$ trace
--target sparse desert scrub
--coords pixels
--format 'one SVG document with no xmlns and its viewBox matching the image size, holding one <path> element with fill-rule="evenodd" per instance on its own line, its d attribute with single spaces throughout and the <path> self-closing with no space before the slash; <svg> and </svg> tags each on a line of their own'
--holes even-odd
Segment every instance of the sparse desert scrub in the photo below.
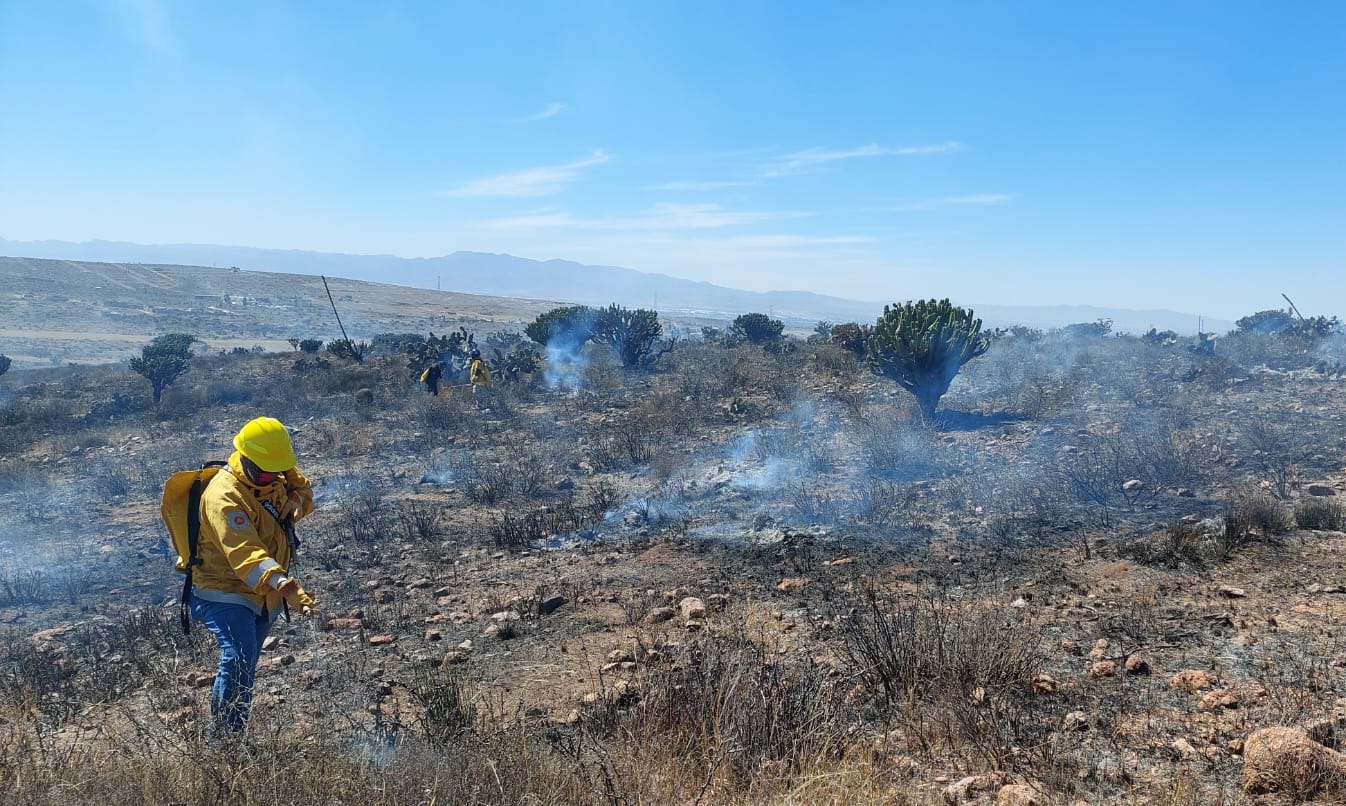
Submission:
<svg viewBox="0 0 1346 806">
<path fill-rule="evenodd" d="M 1340 531 L 1346 528 L 1346 507 L 1336 500 L 1320 498 L 1307 498 L 1295 503 L 1293 515 L 1296 526 L 1301 529 L 1327 530 Z"/>
<path fill-rule="evenodd" d="M 1333 523 L 1305 485 L 1342 486 L 1339 380 L 1317 371 L 1205 373 L 1213 357 L 1118 336 L 1073 342 L 1046 334 L 997 346 L 958 375 L 943 404 L 967 417 L 924 421 L 914 399 L 831 345 L 805 345 L 792 355 L 718 343 L 683 342 L 648 371 L 626 371 L 608 347 L 589 347 L 579 389 L 499 383 L 471 398 L 430 397 L 397 355 L 373 354 L 359 364 L 297 353 L 202 356 L 163 396 L 173 416 L 149 409 L 147 384 L 124 366 L 9 372 L 0 404 L 0 501 L 0 623 L 1 679 L 13 685 L 0 726 L 0 800 L 22 803 L 69 801 L 200 803 L 271 797 L 247 773 L 299 781 L 311 802 L 618 803 L 944 803 L 943 789 L 965 777 L 1011 772 L 1032 779 L 1048 804 L 1239 803 L 1237 744 L 1252 726 L 1298 723 L 1322 714 L 1345 688 L 1340 667 L 1338 533 L 1275 535 L 1274 520 L 1236 502 L 1254 490 L 1294 525 Z M 294 427 L 301 468 L 315 481 L 319 510 L 301 528 L 300 574 L 325 618 L 279 626 L 265 659 L 251 755 L 231 763 L 198 743 L 206 692 L 186 682 L 212 673 L 215 647 L 203 630 L 181 641 L 172 602 L 179 583 L 159 545 L 158 486 L 170 471 L 226 457 L 236 427 L 261 413 Z M 877 635 L 879 618 L 916 623 L 889 647 L 920 650 L 914 687 L 889 701 L 876 670 L 901 681 L 902 663 L 865 664 L 846 655 L 858 625 Z M 1168 684 L 1181 669 L 1205 670 L 1240 699 L 1233 709 Z M 709 613 L 690 627 L 677 606 L 700 596 Z M 601 669 L 616 646 L 631 650 L 634 668 Z M 879 615 L 861 595 L 867 578 L 878 580 Z M 57 781 L 81 773 L 88 789 L 70 795 Z M 1098 479 L 1104 504 L 1068 482 Z M 538 604 L 555 591 L 567 602 L 544 615 Z M 1143 654 L 1153 671 L 1128 672 L 1130 656 Z M 562 548 L 539 551 L 537 541 L 560 535 Z M 492 616 L 520 611 L 502 630 Z M 1252 440 L 1248 422 L 1271 424 Z"/>
</svg>

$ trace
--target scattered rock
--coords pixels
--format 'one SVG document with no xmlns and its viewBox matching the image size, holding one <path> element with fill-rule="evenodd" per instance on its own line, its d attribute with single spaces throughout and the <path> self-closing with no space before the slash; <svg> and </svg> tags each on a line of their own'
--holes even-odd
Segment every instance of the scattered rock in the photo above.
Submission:
<svg viewBox="0 0 1346 806">
<path fill-rule="evenodd" d="M 977 792 L 988 790 L 992 785 L 986 776 L 968 776 L 947 786 L 943 791 L 943 798 L 947 804 L 957 804 L 968 799 Z"/>
<path fill-rule="evenodd" d="M 1004 785 L 998 792 L 995 800 L 996 806 L 1042 806 L 1045 802 L 1042 798 L 1038 789 L 1031 785 L 1023 783 L 1012 783 Z"/>
<path fill-rule="evenodd" d="M 1247 595 L 1245 590 L 1241 588 L 1226 585 L 1218 587 L 1218 593 L 1225 598 L 1243 598 Z"/>
<path fill-rule="evenodd" d="M 1346 790 L 1346 756 L 1312 740 L 1304 729 L 1299 727 L 1269 727 L 1254 731 L 1245 741 L 1243 751 L 1244 766 L 1243 789 L 1249 793 L 1285 792 L 1298 799 L 1308 799 L 1322 790 L 1339 794 Z"/>
<path fill-rule="evenodd" d="M 804 577 L 797 577 L 793 578 L 785 578 L 776 586 L 777 590 L 782 591 L 798 590 L 806 587 L 811 583 L 811 579 Z"/>
<path fill-rule="evenodd" d="M 395 594 L 390 589 L 381 589 L 374 590 L 373 597 L 374 603 L 383 604 L 387 604 L 393 602 L 395 598 Z"/>
<path fill-rule="evenodd" d="M 1089 679 L 1095 680 L 1114 676 L 1116 673 L 1116 663 L 1113 661 L 1100 661 L 1092 665 L 1089 670 L 1088 675 Z"/>
<path fill-rule="evenodd" d="M 458 650 L 451 650 L 445 654 L 442 663 L 445 665 L 455 665 L 463 663 L 467 661 L 469 656 L 468 653 Z"/>
<path fill-rule="evenodd" d="M 542 600 L 538 605 L 538 613 L 541 615 L 550 615 L 569 602 L 564 596 L 555 595 Z"/>
<path fill-rule="evenodd" d="M 1045 673 L 1040 673 L 1032 679 L 1032 689 L 1034 693 L 1045 694 L 1053 694 L 1058 691 L 1059 685 L 1057 681 L 1049 675 Z"/>
<path fill-rule="evenodd" d="M 1202 710 L 1216 710 L 1222 708 L 1232 709 L 1239 707 L 1240 703 L 1236 693 L 1227 689 L 1216 689 L 1205 694 L 1198 702 L 1198 708 Z"/>
<path fill-rule="evenodd" d="M 1107 639 L 1100 638 L 1096 640 L 1092 648 L 1089 653 L 1089 658 L 1095 660 L 1102 659 L 1107 653 L 1109 643 Z"/>
<path fill-rule="evenodd" d="M 1185 738 L 1180 737 L 1170 744 L 1170 749 L 1176 754 L 1179 759 L 1186 761 L 1192 761 L 1198 759 L 1200 755 L 1196 748 Z"/>
<path fill-rule="evenodd" d="M 698 620 L 704 619 L 706 612 L 706 607 L 704 602 L 700 598 L 688 596 L 682 599 L 679 603 L 679 608 L 683 619 L 687 621 Z"/>
<path fill-rule="evenodd" d="M 277 636 L 273 635 L 269 635 L 264 640 L 261 647 L 262 651 L 270 651 L 280 645 L 281 639 Z"/>
<path fill-rule="evenodd" d="M 673 618 L 677 615 L 677 610 L 671 607 L 664 606 L 654 608 L 647 612 L 643 619 L 646 624 L 655 624 L 665 622 Z"/>
<path fill-rule="evenodd" d="M 1143 657 L 1136 655 L 1131 655 L 1126 658 L 1124 668 L 1127 674 L 1134 675 L 1147 675 L 1151 673 L 1151 668 L 1149 664 Z"/>
<path fill-rule="evenodd" d="M 1065 732 L 1073 732 L 1088 731 L 1091 727 L 1091 722 L 1087 714 L 1082 711 L 1073 711 L 1066 714 L 1062 722 L 1062 730 Z"/>
<path fill-rule="evenodd" d="M 1170 679 L 1170 687 L 1183 689 L 1191 693 L 1195 693 L 1200 690 L 1214 688 L 1215 678 L 1209 673 L 1203 670 L 1188 669 L 1177 672 Z"/>
<path fill-rule="evenodd" d="M 1311 496 L 1316 496 L 1323 497 L 1335 495 L 1335 490 L 1331 487 L 1324 484 L 1309 484 L 1307 487 L 1307 493 Z"/>
<path fill-rule="evenodd" d="M 384 634 L 385 635 L 378 635 L 370 636 L 368 640 L 369 644 L 375 646 L 391 645 L 395 640 L 393 636 Z"/>
</svg>

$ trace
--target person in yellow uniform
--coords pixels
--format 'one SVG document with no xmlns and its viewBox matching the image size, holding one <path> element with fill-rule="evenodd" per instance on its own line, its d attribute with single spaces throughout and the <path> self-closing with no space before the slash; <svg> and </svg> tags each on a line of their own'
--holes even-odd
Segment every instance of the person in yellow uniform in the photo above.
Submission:
<svg viewBox="0 0 1346 806">
<path fill-rule="evenodd" d="M 261 416 L 245 424 L 232 441 L 236 450 L 229 458 L 228 467 L 215 474 L 201 494 L 199 559 L 190 606 L 191 615 L 212 631 L 222 652 L 211 696 L 211 738 L 220 738 L 243 731 L 247 721 L 261 647 L 279 613 L 286 605 L 304 615 L 312 613 L 315 603 L 289 571 L 294 558 L 293 523 L 315 510 L 311 482 L 296 468 L 296 458 L 289 432 L 277 419 Z"/>
<path fill-rule="evenodd" d="M 478 384 L 489 384 L 491 380 L 490 372 L 486 363 L 481 357 L 480 351 L 476 348 L 472 348 L 469 354 L 470 358 L 468 369 L 469 382 L 475 387 Z"/>
</svg>

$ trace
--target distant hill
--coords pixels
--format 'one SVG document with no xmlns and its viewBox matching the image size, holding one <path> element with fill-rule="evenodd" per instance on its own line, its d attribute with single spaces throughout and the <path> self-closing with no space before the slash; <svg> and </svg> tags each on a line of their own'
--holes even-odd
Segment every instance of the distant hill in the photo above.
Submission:
<svg viewBox="0 0 1346 806">
<path fill-rule="evenodd" d="M 314 338 L 329 341 L 342 336 L 319 276 L 204 267 L 0 257 L 0 352 L 12 358 L 16 369 L 125 360 L 155 335 L 171 332 L 188 332 L 201 338 L 210 350 L 246 349 L 289 350 L 289 338 Z M 560 303 L 441 292 L 331 277 L 328 283 L 349 337 L 360 340 L 388 332 L 445 333 L 464 327 L 481 337 L 502 330 L 513 331 Z"/>
<path fill-rule="evenodd" d="M 818 321 L 873 321 L 881 312 L 883 303 L 859 301 L 800 291 L 753 292 L 617 267 L 588 265 L 562 260 L 537 261 L 508 255 L 459 251 L 437 258 L 404 258 L 387 255 L 360 255 L 193 244 L 147 245 L 119 242 L 8 241 L 0 237 L 0 254 L 53 259 L 204 266 L 307 275 L 323 275 L 421 288 L 494 296 L 595 305 L 619 304 L 694 317 L 727 320 L 747 312 L 765 312 L 795 327 L 810 327 Z M 1019 324 L 1047 328 L 1107 318 L 1117 331 L 1142 332 L 1151 327 L 1187 334 L 1197 332 L 1198 316 L 1165 310 L 1132 310 L 1085 306 L 1002 306 L 958 300 L 958 304 L 972 307 L 988 328 Z M 1231 322 L 1205 319 L 1201 324 L 1205 331 L 1224 332 L 1234 327 Z"/>
</svg>

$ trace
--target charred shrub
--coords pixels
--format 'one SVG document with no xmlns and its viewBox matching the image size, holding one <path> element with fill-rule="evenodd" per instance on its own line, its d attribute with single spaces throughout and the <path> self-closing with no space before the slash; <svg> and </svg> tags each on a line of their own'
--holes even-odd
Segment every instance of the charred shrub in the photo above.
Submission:
<svg viewBox="0 0 1346 806">
<path fill-rule="evenodd" d="M 439 746 L 450 742 L 457 737 L 473 728 L 477 721 L 477 715 L 475 707 L 461 677 L 449 670 L 419 670 L 409 689 L 412 699 L 421 708 L 417 722 L 425 739 L 432 745 Z"/>
<path fill-rule="evenodd" d="M 488 530 L 497 547 L 512 550 L 523 550 L 554 537 L 576 533 L 603 520 L 610 506 L 611 499 L 605 489 L 600 487 L 590 491 L 584 498 L 571 494 L 554 503 L 520 513 L 506 511 L 492 521 Z"/>
<path fill-rule="evenodd" d="M 614 723 L 620 734 L 656 742 L 668 754 L 690 760 L 706 776 L 719 764 L 740 785 L 750 782 L 765 767 L 776 767 L 795 774 L 817 759 L 836 757 L 845 749 L 845 720 L 826 681 L 823 670 L 809 662 L 792 662 L 746 634 L 735 633 L 725 636 L 704 634 L 684 647 L 677 662 L 655 670 L 640 685 L 639 702 Z"/>
<path fill-rule="evenodd" d="M 1259 531 L 1266 537 L 1282 535 L 1288 533 L 1293 528 L 1293 520 L 1290 512 L 1279 502 L 1259 493 L 1246 493 L 1234 500 L 1228 510 L 1234 518 L 1247 523 L 1250 530 L 1254 529 Z M 1232 516 L 1227 513 L 1226 522 Z"/>
<path fill-rule="evenodd" d="M 1029 625 L 1008 625 L 1000 612 L 934 595 L 917 598 L 884 599 L 871 587 L 853 604 L 851 616 L 840 619 L 841 655 L 867 689 L 878 695 L 880 707 L 914 734 L 955 736 L 970 755 L 1004 770 L 1025 763 L 1019 748 L 1043 745 L 1058 723 L 1054 715 L 1042 713 L 1030 687 L 1045 658 L 1036 630 Z"/>
<path fill-rule="evenodd" d="M 1145 565 L 1179 568 L 1186 566 L 1203 567 L 1216 556 L 1221 540 L 1219 536 L 1210 534 L 1202 525 L 1178 521 L 1171 524 L 1157 533 L 1126 543 L 1120 548 L 1119 553 Z"/>
<path fill-rule="evenodd" d="M 17 605 L 40 604 L 48 601 L 50 592 L 49 579 L 41 572 L 36 570 L 16 568 L 6 569 L 0 574 L 0 605 Z"/>
<path fill-rule="evenodd" d="M 1333 531 L 1346 531 L 1346 507 L 1336 501 L 1315 497 L 1302 500 L 1294 506 L 1294 520 L 1297 526 L 1302 529 Z"/>
</svg>

